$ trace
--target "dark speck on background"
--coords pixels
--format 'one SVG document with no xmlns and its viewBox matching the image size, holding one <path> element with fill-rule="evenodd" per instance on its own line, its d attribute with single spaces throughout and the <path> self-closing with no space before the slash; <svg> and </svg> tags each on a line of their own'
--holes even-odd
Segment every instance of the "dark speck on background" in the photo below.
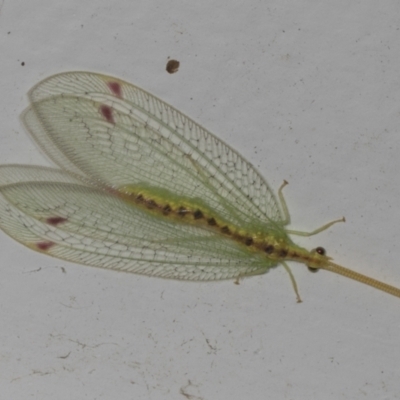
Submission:
<svg viewBox="0 0 400 400">
<path fill-rule="evenodd" d="M 169 60 L 167 63 L 166 67 L 166 71 L 171 74 L 172 74 L 178 71 L 180 64 L 180 62 L 176 60 Z"/>
</svg>

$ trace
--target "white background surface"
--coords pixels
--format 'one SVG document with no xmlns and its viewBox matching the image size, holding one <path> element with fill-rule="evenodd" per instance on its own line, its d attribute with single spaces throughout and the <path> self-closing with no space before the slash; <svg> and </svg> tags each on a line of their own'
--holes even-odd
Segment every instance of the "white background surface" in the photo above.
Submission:
<svg viewBox="0 0 400 400">
<path fill-rule="evenodd" d="M 256 166 L 274 188 L 286 179 L 291 183 L 285 190 L 294 229 L 310 230 L 343 214 L 348 220 L 315 237 L 296 241 L 309 249 L 323 244 L 336 262 L 400 287 L 399 160 L 400 93 L 399 80 L 400 9 L 398 1 L 266 1 L 248 0 L 244 2 L 205 0 L 198 2 L 167 0 L 62 1 L 56 0 L 4 0 L 0 5 L 1 74 L 0 79 L 0 163 L 47 164 L 20 125 L 18 115 L 27 105 L 25 94 L 35 83 L 51 74 L 69 70 L 89 70 L 106 73 L 131 81 L 174 105 L 233 146 Z M 246 279 L 238 287 L 231 282 L 189 283 L 142 277 L 71 264 L 30 251 L 0 232 L 0 399 L 151 399 L 231 400 L 236 399 L 348 399 L 383 400 L 400 399 L 400 300 L 350 280 L 325 272 L 311 275 L 303 265 L 292 264 L 304 303 L 297 304 L 286 272 L 280 267 L 263 276 Z M 178 73 L 170 75 L 164 69 L 169 56 L 182 62 Z"/>
</svg>

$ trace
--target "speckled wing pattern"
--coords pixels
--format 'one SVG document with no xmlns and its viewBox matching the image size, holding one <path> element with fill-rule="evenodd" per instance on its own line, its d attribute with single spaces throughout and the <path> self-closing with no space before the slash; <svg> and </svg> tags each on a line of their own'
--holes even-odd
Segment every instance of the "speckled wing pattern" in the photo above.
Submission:
<svg viewBox="0 0 400 400">
<path fill-rule="evenodd" d="M 268 231 L 270 225 L 279 228 L 283 225 L 283 218 L 275 197 L 266 183 L 253 166 L 227 145 L 183 114 L 157 98 L 135 86 L 115 78 L 89 72 L 67 72 L 50 77 L 39 83 L 29 92 L 30 106 L 22 115 L 23 122 L 37 143 L 60 169 L 18 165 L 0 166 L 0 227 L 12 237 L 31 248 L 62 259 L 89 265 L 175 279 L 206 280 L 227 279 L 266 271 L 274 264 L 262 255 L 213 230 L 150 213 L 124 201 L 117 194 L 119 188 L 129 185 L 146 185 L 156 191 L 172 193 L 176 196 L 200 200 L 224 220 L 248 232 Z"/>
</svg>

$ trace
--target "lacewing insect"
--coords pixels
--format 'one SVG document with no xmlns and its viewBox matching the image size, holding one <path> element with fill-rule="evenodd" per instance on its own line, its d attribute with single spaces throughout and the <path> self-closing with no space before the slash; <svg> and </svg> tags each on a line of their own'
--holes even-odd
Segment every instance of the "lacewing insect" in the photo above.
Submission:
<svg viewBox="0 0 400 400">
<path fill-rule="evenodd" d="M 290 218 L 282 191 L 286 183 L 281 186 L 276 197 L 266 182 L 253 166 L 221 140 L 169 105 L 137 87 L 116 78 L 89 72 L 68 72 L 52 76 L 37 84 L 29 93 L 30 106 L 22 115 L 23 123 L 34 139 L 60 169 L 22 165 L 4 165 L 0 167 L 0 226 L 8 235 L 34 250 L 73 262 L 116 270 L 175 279 L 205 281 L 240 278 L 264 273 L 281 263 L 288 272 L 299 302 L 299 296 L 294 278 L 286 262 L 293 261 L 304 263 L 312 270 L 325 269 L 358 281 L 399 297 L 400 289 L 396 288 L 333 263 L 321 247 L 309 252 L 293 243 L 289 235 L 309 236 L 325 230 L 337 221 L 333 221 L 309 233 L 287 230 Z"/>
</svg>

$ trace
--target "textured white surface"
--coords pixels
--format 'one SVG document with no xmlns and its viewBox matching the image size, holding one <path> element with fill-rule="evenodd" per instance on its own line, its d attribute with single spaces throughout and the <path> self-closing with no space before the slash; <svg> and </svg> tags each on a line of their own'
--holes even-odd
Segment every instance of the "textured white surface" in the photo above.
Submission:
<svg viewBox="0 0 400 400">
<path fill-rule="evenodd" d="M 17 117 L 27 105 L 26 92 L 41 79 L 54 73 L 70 70 L 91 70 L 111 74 L 135 83 L 176 107 L 230 144 L 254 164 L 276 189 L 284 178 L 291 183 L 285 190 L 294 229 L 309 230 L 343 214 L 348 221 L 313 238 L 296 241 L 308 248 L 324 245 L 337 263 L 400 286 L 398 204 L 400 193 L 399 163 L 399 10 L 397 1 L 378 3 L 369 0 L 349 2 L 270 1 L 266 4 L 252 0 L 245 3 L 207 0 L 195 4 L 182 1 L 148 1 L 80 2 L 4 0 L 0 9 L 0 31 L 2 70 L 0 81 L 0 163 L 48 164 L 21 127 Z M 310 274 L 302 265 L 292 265 L 304 303 L 297 305 L 286 272 L 279 268 L 262 277 L 248 278 L 239 287 L 230 282 L 210 283 L 179 282 L 99 270 L 56 260 L 28 250 L 1 233 L 0 308 L 0 384 L 3 398 L 78 399 L 212 399 L 395 399 L 400 397 L 398 333 L 400 326 L 397 316 L 400 300 L 362 285 L 328 273 Z M 180 60 L 180 70 L 171 76 L 164 70 L 169 57 Z"/>
</svg>

